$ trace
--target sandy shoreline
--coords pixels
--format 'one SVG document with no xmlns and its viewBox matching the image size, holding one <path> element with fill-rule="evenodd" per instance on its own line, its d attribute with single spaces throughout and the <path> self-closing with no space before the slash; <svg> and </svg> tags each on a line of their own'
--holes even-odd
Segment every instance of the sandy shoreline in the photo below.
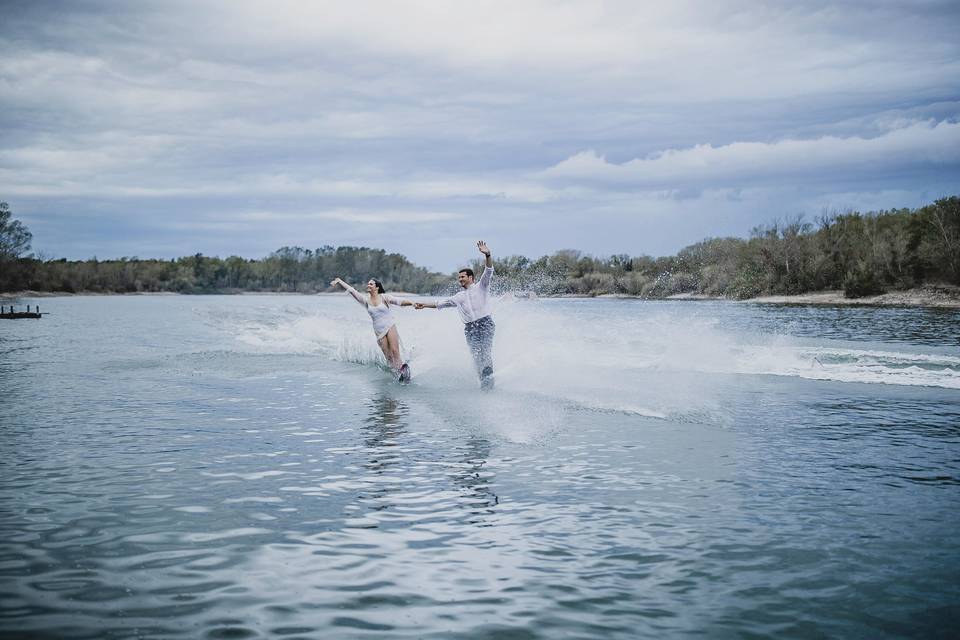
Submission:
<svg viewBox="0 0 960 640">
<path fill-rule="evenodd" d="M 760 296 L 753 298 L 731 301 L 740 304 L 781 304 L 843 306 L 915 306 L 945 308 L 960 308 L 960 287 L 945 285 L 935 285 L 915 288 L 859 298 L 847 298 L 842 291 L 825 291 L 791 295 Z M 725 298 L 719 298 L 694 294 L 681 294 L 667 298 L 673 300 L 730 300 Z"/>
<path fill-rule="evenodd" d="M 691 293 L 676 294 L 665 298 L 648 298 L 623 294 L 604 294 L 596 296 L 574 295 L 551 296 L 549 297 L 635 299 L 682 301 L 722 301 L 737 304 L 779 304 L 802 305 L 843 306 L 900 306 L 960 309 L 960 287 L 949 285 L 930 285 L 902 291 L 895 291 L 873 296 L 858 298 L 847 298 L 842 291 L 823 291 L 792 295 L 761 296 L 747 299 L 738 299 Z"/>
<path fill-rule="evenodd" d="M 929 285 L 912 289 L 859 298 L 846 298 L 842 291 L 824 291 L 793 295 L 762 296 L 743 300 L 689 293 L 672 295 L 663 300 L 709 301 L 724 301 L 739 304 L 775 304 L 841 306 L 900 306 L 960 309 L 960 287 L 949 285 Z M 22 292 L 0 293 L 0 300 L 9 303 L 21 298 L 46 298 L 84 296 L 136 295 L 143 296 L 212 295 L 325 296 L 343 296 L 342 292 L 297 293 L 293 292 L 254 292 L 250 291 L 216 294 L 181 294 L 173 292 L 108 293 L 92 292 L 72 293 L 56 292 L 20 291 Z M 622 294 L 604 294 L 595 296 L 569 295 L 538 297 L 639 299 L 662 300 L 658 298 L 646 298 Z M 401 292 L 390 292 L 395 295 L 416 296 L 421 294 Z"/>
<path fill-rule="evenodd" d="M 911 290 L 892 292 L 860 298 L 845 298 L 842 291 L 810 293 L 793 296 L 765 296 L 742 301 L 747 303 L 776 304 L 837 305 L 856 306 L 920 306 L 944 308 L 960 308 L 960 294 L 956 291 L 948 291 L 944 292 L 921 289 L 911 289 Z"/>
</svg>

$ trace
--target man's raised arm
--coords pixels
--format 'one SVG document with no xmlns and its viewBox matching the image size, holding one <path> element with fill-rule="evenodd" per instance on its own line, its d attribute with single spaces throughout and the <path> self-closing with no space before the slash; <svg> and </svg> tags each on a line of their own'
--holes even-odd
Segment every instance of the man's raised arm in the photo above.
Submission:
<svg viewBox="0 0 960 640">
<path fill-rule="evenodd" d="M 492 253 L 484 240 L 477 241 L 477 246 L 480 251 L 485 257 L 485 268 L 477 284 L 482 288 L 485 289 L 489 288 L 490 282 L 492 277 L 493 269 Z"/>
<path fill-rule="evenodd" d="M 493 267 L 492 257 L 491 256 L 492 254 L 484 240 L 480 240 L 476 243 L 479 250 L 485 257 L 485 266 L 489 268 Z"/>
</svg>

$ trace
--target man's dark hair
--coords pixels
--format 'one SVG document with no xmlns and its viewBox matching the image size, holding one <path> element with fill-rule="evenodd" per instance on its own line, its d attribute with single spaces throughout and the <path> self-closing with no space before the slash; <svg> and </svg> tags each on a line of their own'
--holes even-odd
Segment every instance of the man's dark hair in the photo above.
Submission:
<svg viewBox="0 0 960 640">
<path fill-rule="evenodd" d="M 458 271 L 458 273 L 464 273 L 471 277 L 475 277 L 474 271 L 470 268 L 463 268 Z"/>
</svg>

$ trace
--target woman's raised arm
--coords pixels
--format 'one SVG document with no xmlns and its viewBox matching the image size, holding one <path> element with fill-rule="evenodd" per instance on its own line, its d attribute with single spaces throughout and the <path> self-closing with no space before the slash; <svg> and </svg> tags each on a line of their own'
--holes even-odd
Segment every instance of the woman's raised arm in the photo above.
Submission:
<svg viewBox="0 0 960 640">
<path fill-rule="evenodd" d="M 359 303 L 366 306 L 367 302 L 358 291 L 338 277 L 331 281 L 331 286 L 341 286 Z"/>
</svg>

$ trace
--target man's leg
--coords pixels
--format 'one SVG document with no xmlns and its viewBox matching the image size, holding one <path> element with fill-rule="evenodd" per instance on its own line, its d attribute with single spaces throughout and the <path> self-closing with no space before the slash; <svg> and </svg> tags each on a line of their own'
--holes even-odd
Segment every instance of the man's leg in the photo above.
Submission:
<svg viewBox="0 0 960 640">
<path fill-rule="evenodd" d="M 489 389 L 493 387 L 493 366 L 492 355 L 493 339 L 495 331 L 495 325 L 491 318 L 488 316 L 477 321 L 465 325 L 465 336 L 475 362 L 475 366 L 483 389 Z"/>
</svg>

